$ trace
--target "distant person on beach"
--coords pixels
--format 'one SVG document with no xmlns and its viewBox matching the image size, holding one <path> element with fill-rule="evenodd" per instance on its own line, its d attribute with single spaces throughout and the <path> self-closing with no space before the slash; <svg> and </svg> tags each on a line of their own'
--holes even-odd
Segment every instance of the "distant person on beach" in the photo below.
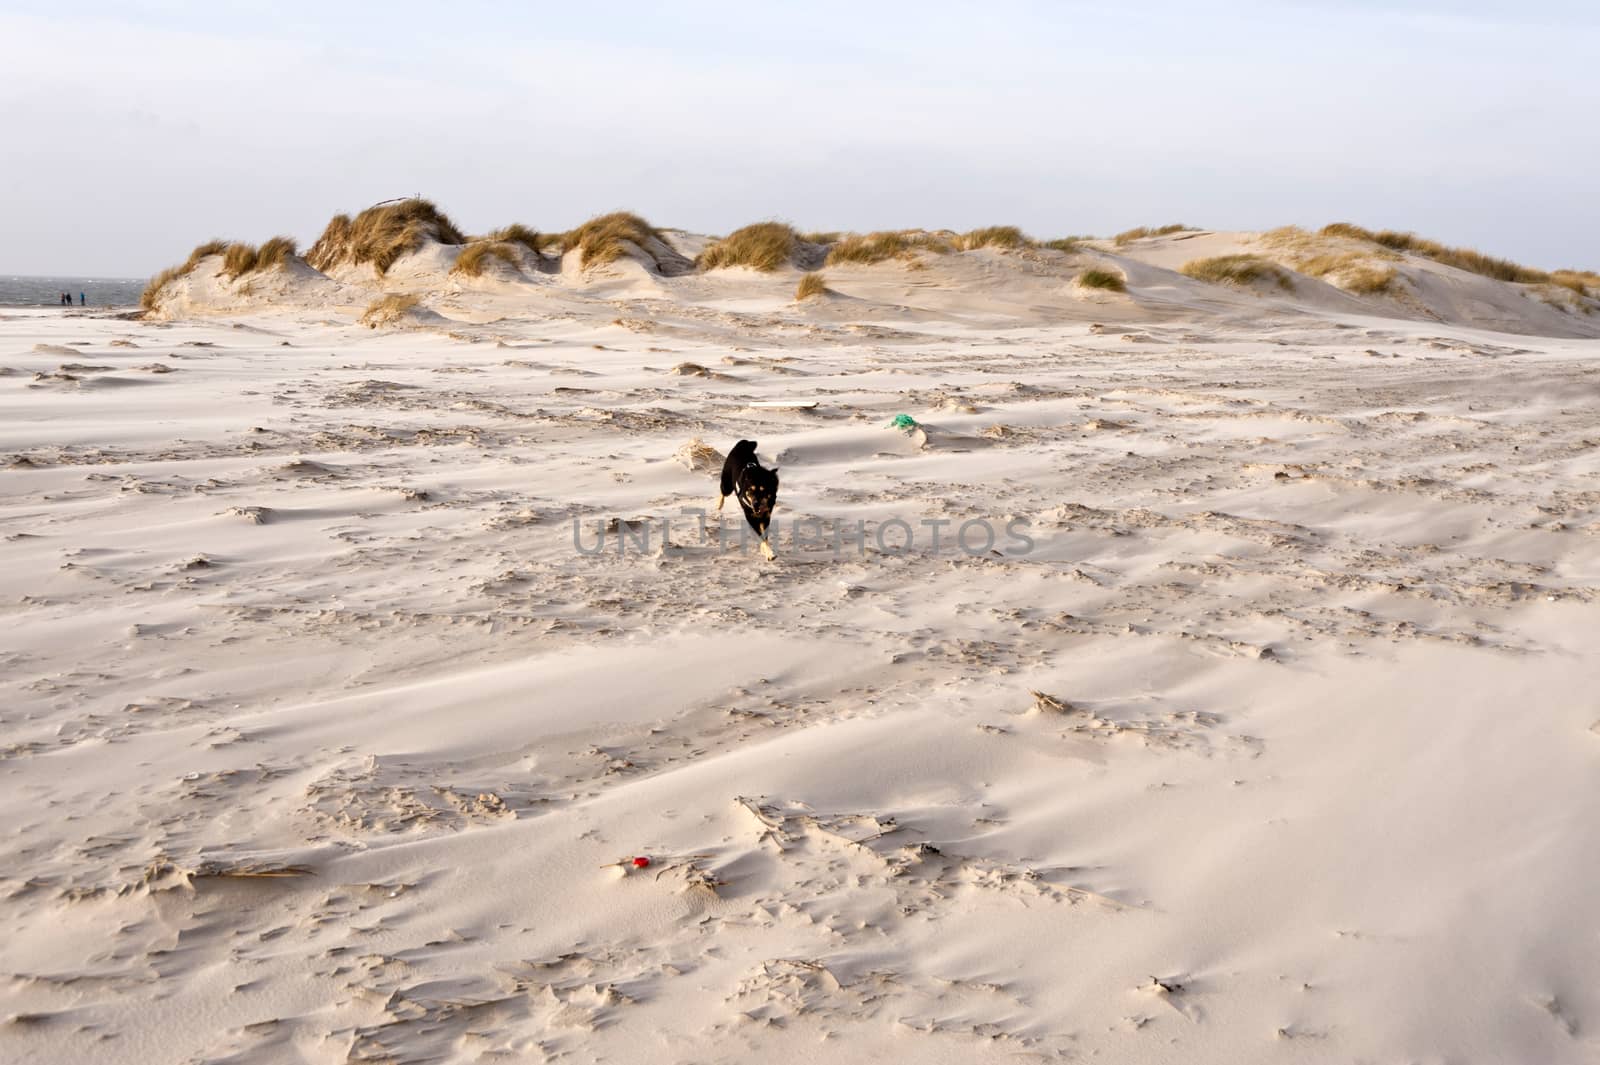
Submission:
<svg viewBox="0 0 1600 1065">
<path fill-rule="evenodd" d="M 86 306 L 86 293 L 80 291 L 79 298 L 79 306 Z"/>
</svg>

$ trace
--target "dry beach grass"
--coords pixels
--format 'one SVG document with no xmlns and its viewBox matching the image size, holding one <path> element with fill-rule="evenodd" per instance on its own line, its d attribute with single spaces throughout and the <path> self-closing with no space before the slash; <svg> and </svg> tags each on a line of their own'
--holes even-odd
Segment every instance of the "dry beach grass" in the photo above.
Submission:
<svg viewBox="0 0 1600 1065">
<path fill-rule="evenodd" d="M 1291 288 L 1291 282 L 1287 274 L 1275 263 L 1261 256 L 1244 254 L 1233 254 L 1192 260 L 1183 264 L 1180 271 L 1186 276 L 1209 283 L 1247 286 L 1262 281 L 1267 281 L 1281 288 Z"/>
<path fill-rule="evenodd" d="M 802 276 L 797 286 L 795 300 L 803 300 L 824 295 L 829 292 L 824 275 L 819 272 L 808 272 Z"/>
<path fill-rule="evenodd" d="M 698 260 L 699 267 L 704 270 L 742 266 L 764 272 L 770 272 L 792 264 L 800 239 L 792 227 L 779 222 L 763 222 L 743 227 L 707 247 Z"/>
<path fill-rule="evenodd" d="M 325 272 L 337 266 L 370 264 L 380 276 L 396 261 L 429 241 L 452 245 L 466 244 L 467 238 L 436 205 L 426 199 L 410 198 L 367 208 L 352 218 L 347 215 L 335 215 L 305 256 L 311 266 Z"/>
</svg>

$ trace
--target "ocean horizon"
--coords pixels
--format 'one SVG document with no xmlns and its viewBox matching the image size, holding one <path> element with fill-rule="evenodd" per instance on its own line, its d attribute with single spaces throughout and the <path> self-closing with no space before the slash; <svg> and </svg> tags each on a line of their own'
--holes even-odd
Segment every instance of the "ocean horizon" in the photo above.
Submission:
<svg viewBox="0 0 1600 1065">
<path fill-rule="evenodd" d="M 81 295 L 87 298 L 84 306 L 99 308 L 136 306 L 147 281 L 143 278 L 119 278 L 102 275 L 48 276 L 0 275 L 0 305 L 13 307 L 58 306 L 61 292 L 70 293 L 76 307 Z"/>
</svg>

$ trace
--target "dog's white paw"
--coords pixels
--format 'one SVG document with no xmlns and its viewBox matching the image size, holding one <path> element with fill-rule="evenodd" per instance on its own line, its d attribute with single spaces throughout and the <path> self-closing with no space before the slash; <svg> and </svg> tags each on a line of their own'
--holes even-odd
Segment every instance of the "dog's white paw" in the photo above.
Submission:
<svg viewBox="0 0 1600 1065">
<path fill-rule="evenodd" d="M 760 542 L 760 550 L 765 559 L 769 561 L 775 560 L 775 553 L 768 542 L 764 540 Z"/>
</svg>

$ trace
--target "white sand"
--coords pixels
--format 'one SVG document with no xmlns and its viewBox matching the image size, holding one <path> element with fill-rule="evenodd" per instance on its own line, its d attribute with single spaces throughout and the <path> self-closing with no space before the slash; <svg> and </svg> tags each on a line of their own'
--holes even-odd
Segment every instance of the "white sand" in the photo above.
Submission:
<svg viewBox="0 0 1600 1065">
<path fill-rule="evenodd" d="M 35 1062 L 653 1061 L 666 1062 L 1584 1062 L 1600 1058 L 1600 424 L 1600 317 L 1555 310 L 1520 289 L 1412 262 L 1424 311 L 1299 283 L 1293 297 L 1206 287 L 1171 273 L 1161 241 L 1088 255 L 1128 271 L 1134 298 L 1075 291 L 1059 261 L 983 253 L 827 273 L 838 296 L 792 305 L 793 274 L 653 277 L 638 269 L 431 291 L 438 327 L 374 332 L 353 324 L 375 286 L 302 278 L 234 305 L 199 292 L 176 323 L 24 312 L 0 317 L 0 601 L 5 613 L 0 711 L 0 1060 Z M 713 503 L 715 475 L 673 457 L 694 437 L 724 451 L 743 436 L 781 466 L 779 562 L 714 550 L 681 512 Z M 859 521 L 1028 517 L 1034 551 L 973 557 L 919 543 L 906 555 L 794 547 L 793 518 Z M 573 549 L 572 520 L 644 519 L 652 550 L 587 557 Z M 902 411 L 926 424 L 926 442 L 883 427 Z M 804 398 L 813 411 L 752 406 Z"/>
</svg>

